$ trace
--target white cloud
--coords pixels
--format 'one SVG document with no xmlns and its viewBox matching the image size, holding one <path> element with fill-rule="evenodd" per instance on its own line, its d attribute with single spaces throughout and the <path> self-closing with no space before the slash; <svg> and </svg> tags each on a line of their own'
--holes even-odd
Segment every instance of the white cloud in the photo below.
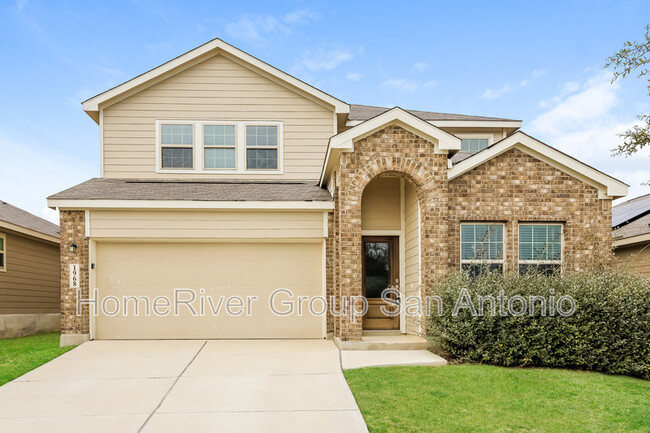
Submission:
<svg viewBox="0 0 650 433">
<path fill-rule="evenodd" d="M 45 148 L 40 148 L 34 145 L 8 137 L 0 131 L 0 154 L 3 160 L 11 163 L 4 164 L 0 174 L 0 183 L 3 187 L 0 199 L 58 224 L 58 214 L 46 207 L 46 197 L 97 175 L 95 168 L 82 161 L 70 156 L 62 155 Z"/>
<path fill-rule="evenodd" d="M 310 9 L 303 9 L 294 11 L 288 13 L 283 16 L 283 22 L 290 24 L 305 24 L 310 21 L 315 20 L 320 18 L 320 14 L 317 12 Z"/>
<path fill-rule="evenodd" d="M 424 72 L 428 69 L 429 65 L 427 63 L 423 62 L 417 62 L 413 65 L 412 70 L 415 72 L 420 72 L 418 73 Z"/>
<path fill-rule="evenodd" d="M 280 16 L 268 15 L 243 15 L 233 22 L 227 23 L 225 29 L 228 35 L 235 39 L 254 44 L 262 44 L 267 42 L 267 36 L 274 34 L 282 34 L 287 35 L 293 32 L 292 26 L 302 25 L 319 18 L 319 14 L 309 9 L 302 9 L 300 10 L 292 11 Z"/>
<path fill-rule="evenodd" d="M 438 83 L 434 80 L 425 81 L 425 82 L 414 80 L 397 78 L 393 79 L 386 80 L 381 83 L 381 86 L 385 88 L 390 88 L 406 92 L 413 92 L 420 89 L 430 89 L 436 87 Z"/>
<path fill-rule="evenodd" d="M 362 74 L 358 73 L 348 73 L 346 77 L 349 81 L 354 82 L 360 81 L 364 76 Z"/>
<path fill-rule="evenodd" d="M 352 60 L 354 57 L 354 53 L 351 49 L 345 48 L 319 48 L 313 50 L 309 49 L 302 52 L 299 63 L 306 68 L 312 71 L 327 70 L 331 70 L 343 63 Z"/>
<path fill-rule="evenodd" d="M 568 93 L 556 99 L 555 105 L 532 122 L 531 127 L 540 132 L 547 134 L 555 134 L 573 129 L 584 130 L 599 125 L 602 119 L 609 116 L 611 111 L 619 102 L 617 95 L 619 83 L 610 83 L 611 74 L 605 71 L 589 79 L 581 86 L 571 85 L 562 91 Z M 581 90 L 575 93 L 577 89 Z"/>
<path fill-rule="evenodd" d="M 649 160 L 650 153 L 647 149 L 628 158 L 612 156 L 612 149 L 622 142 L 622 138 L 618 135 L 636 123 L 635 117 L 623 117 L 616 109 L 622 105 L 618 93 L 620 89 L 619 83 L 610 84 L 611 73 L 603 72 L 590 78 L 583 83 L 569 82 L 564 85 L 560 94 L 546 101 L 548 108 L 524 128 L 538 138 L 556 148 L 625 182 L 630 185 L 629 197 L 650 192 L 650 188 L 639 184 L 650 179 Z"/>
<path fill-rule="evenodd" d="M 491 88 L 487 89 L 486 90 L 482 96 L 483 99 L 495 99 L 500 97 L 500 96 L 513 90 L 513 87 L 508 84 L 506 84 L 501 88 L 496 90 Z"/>
<path fill-rule="evenodd" d="M 522 80 L 518 83 L 513 85 L 514 84 L 507 83 L 501 87 L 497 89 L 489 88 L 480 96 L 484 99 L 496 99 L 507 93 L 511 92 L 517 89 L 526 87 L 539 78 L 546 74 L 546 70 L 542 69 L 537 69 L 532 72 L 528 77 Z"/>
</svg>

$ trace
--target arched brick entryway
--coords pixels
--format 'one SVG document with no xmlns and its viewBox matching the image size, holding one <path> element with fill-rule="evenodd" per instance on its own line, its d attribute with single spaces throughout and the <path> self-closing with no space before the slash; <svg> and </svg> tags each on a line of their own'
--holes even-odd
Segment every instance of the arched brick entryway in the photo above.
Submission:
<svg viewBox="0 0 650 433">
<path fill-rule="evenodd" d="M 423 295 L 436 279 L 445 275 L 447 267 L 447 212 L 448 192 L 446 175 L 447 155 L 443 153 L 436 153 L 435 144 L 396 125 L 392 125 L 356 142 L 354 151 L 341 154 L 338 172 L 338 184 L 335 191 L 334 240 L 334 296 L 348 298 L 362 294 L 361 222 L 361 201 L 363 192 L 368 183 L 379 175 L 387 173 L 406 177 L 415 185 L 420 203 L 420 229 L 421 267 Z M 352 319 L 348 314 L 334 318 L 334 333 L 340 340 L 360 340 L 362 335 L 361 318 Z"/>
</svg>

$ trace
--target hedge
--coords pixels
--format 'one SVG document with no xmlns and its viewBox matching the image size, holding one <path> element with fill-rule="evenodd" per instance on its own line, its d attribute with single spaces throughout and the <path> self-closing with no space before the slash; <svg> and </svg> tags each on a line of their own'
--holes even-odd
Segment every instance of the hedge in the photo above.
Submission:
<svg viewBox="0 0 650 433">
<path fill-rule="evenodd" d="M 472 278 L 466 273 L 454 274 L 435 288 L 435 292 L 442 300 L 442 315 L 435 311 L 431 314 L 428 327 L 430 340 L 461 360 L 504 366 L 538 366 L 590 370 L 615 374 L 626 374 L 650 379 L 650 279 L 611 269 L 596 271 L 546 276 L 538 274 L 516 275 L 502 275 L 498 273 L 487 273 Z M 522 306 L 520 295 L 529 300 L 529 296 L 542 296 L 555 302 L 547 302 L 544 315 L 542 301 L 533 302 L 534 307 L 521 316 L 502 315 L 498 309 L 498 296 L 501 291 L 505 311 L 510 298 L 516 314 L 521 314 Z M 576 301 L 574 314 L 565 317 L 549 309 L 549 305 L 556 303 L 563 296 L 570 296 Z M 482 315 L 472 313 L 468 299 L 478 313 L 478 296 L 492 295 L 496 300 L 497 310 L 493 316 L 489 301 L 485 301 Z M 564 298 L 562 313 L 570 312 L 570 302 Z M 454 312 L 455 305 L 459 306 L 456 316 Z M 458 304 L 459 295 L 464 303 Z"/>
</svg>

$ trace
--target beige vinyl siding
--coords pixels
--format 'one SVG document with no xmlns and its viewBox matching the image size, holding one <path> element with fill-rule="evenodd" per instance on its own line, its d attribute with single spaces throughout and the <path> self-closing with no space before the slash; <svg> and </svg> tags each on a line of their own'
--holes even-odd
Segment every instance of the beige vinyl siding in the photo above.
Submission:
<svg viewBox="0 0 650 433">
<path fill-rule="evenodd" d="M 371 181 L 366 187 L 363 193 L 361 210 L 362 212 L 362 230 L 401 230 L 401 226 L 400 179 L 392 177 L 381 177 Z"/>
<path fill-rule="evenodd" d="M 300 94 L 293 91 L 223 55 L 219 54 L 103 109 L 103 160 L 105 177 L 132 178 L 151 178 L 222 177 L 288 179 L 317 179 L 320 174 L 329 137 L 334 134 L 334 119 L 333 108 L 328 108 Z M 188 173 L 184 174 L 156 173 L 155 120 L 209 120 L 274 121 L 283 122 L 284 175 L 226 174 L 211 173 L 207 174 Z"/>
<path fill-rule="evenodd" d="M 144 239 L 148 238 L 207 239 L 253 239 L 268 238 L 277 239 L 324 238 L 324 220 L 322 211 L 225 211 L 219 210 L 207 211 L 117 210 L 90 211 L 90 237 L 95 238 L 123 238 Z"/>
<path fill-rule="evenodd" d="M 647 243 L 635 245 L 618 247 L 614 251 L 617 261 L 631 271 L 640 273 L 640 274 L 650 278 L 650 244 Z"/>
<path fill-rule="evenodd" d="M 420 253 L 419 230 L 419 204 L 417 194 L 414 186 L 409 181 L 405 181 L 405 188 L 405 275 L 404 277 L 406 297 L 418 297 L 420 294 Z M 420 325 L 416 317 L 406 316 L 407 324 L 406 328 L 408 333 L 418 333 Z"/>
<path fill-rule="evenodd" d="M 286 316 L 274 315 L 269 306 L 269 300 L 275 289 L 284 288 L 292 292 L 294 302 L 298 296 L 323 296 L 323 241 L 312 243 L 123 243 L 97 242 L 97 272 L 96 277 L 99 299 L 114 295 L 121 300 L 125 296 L 148 297 L 151 301 L 160 295 L 174 299 L 174 289 L 188 289 L 196 291 L 195 311 L 199 314 L 193 316 L 187 307 L 179 306 L 179 316 L 154 314 L 135 316 L 133 302 L 124 316 L 122 310 L 114 318 L 101 314 L 95 318 L 95 338 L 102 339 L 248 338 L 324 338 L 324 316 L 313 315 L 304 310 L 302 316 L 298 316 L 297 310 Z M 245 306 L 249 296 L 257 296 L 259 300 L 252 302 L 251 315 L 228 316 L 224 305 L 232 295 L 242 298 Z M 279 302 L 290 300 L 287 295 L 274 301 L 275 308 L 286 308 Z M 216 315 L 211 311 L 223 295 L 222 308 Z M 205 314 L 200 314 L 199 295 L 205 300 Z M 178 299 L 190 299 L 186 293 Z"/>
<path fill-rule="evenodd" d="M 6 272 L 0 272 L 0 314 L 55 313 L 60 312 L 60 282 L 59 245 L 35 239 L 0 229 L 2 233 L 6 234 Z"/>
</svg>

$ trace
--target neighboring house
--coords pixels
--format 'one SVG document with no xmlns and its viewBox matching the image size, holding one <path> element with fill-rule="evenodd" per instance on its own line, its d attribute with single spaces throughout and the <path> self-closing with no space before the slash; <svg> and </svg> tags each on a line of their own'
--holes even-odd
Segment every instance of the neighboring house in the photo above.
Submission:
<svg viewBox="0 0 650 433">
<path fill-rule="evenodd" d="M 630 200 L 613 207 L 613 218 L 612 222 L 615 256 L 629 269 L 650 277 L 650 193 Z"/>
<path fill-rule="evenodd" d="M 0 338 L 8 338 L 44 332 L 57 331 L 60 325 L 60 308 L 61 304 L 59 250 L 59 226 L 0 200 Z"/>
<path fill-rule="evenodd" d="M 49 197 L 48 206 L 59 209 L 62 232 L 62 345 L 89 339 L 190 338 L 322 338 L 330 334 L 340 341 L 359 341 L 365 329 L 392 329 L 411 334 L 421 334 L 423 326 L 419 315 L 390 317 L 382 312 L 380 294 L 388 284 L 402 289 L 402 302 L 425 299 L 433 284 L 452 270 L 488 264 L 503 271 L 589 267 L 600 256 L 611 256 L 611 199 L 627 195 L 627 185 L 521 132 L 519 120 L 351 105 L 313 87 L 220 40 L 214 40 L 84 102 L 83 109 L 100 126 L 101 176 Z M 193 317 L 185 307 L 176 315 L 150 316 L 115 313 L 113 296 L 172 296 L 174 288 L 204 289 L 200 295 L 249 295 L 261 298 L 251 314 Z M 273 301 L 298 301 L 298 296 L 332 298 L 336 313 L 351 296 L 367 295 L 370 306 L 366 316 L 297 314 L 277 315 L 262 306 L 276 287 L 291 290 Z M 109 311 L 76 316 L 76 289 L 69 288 L 69 264 L 79 264 L 81 297 L 110 301 Z M 66 247 L 78 244 L 76 254 Z"/>
</svg>

